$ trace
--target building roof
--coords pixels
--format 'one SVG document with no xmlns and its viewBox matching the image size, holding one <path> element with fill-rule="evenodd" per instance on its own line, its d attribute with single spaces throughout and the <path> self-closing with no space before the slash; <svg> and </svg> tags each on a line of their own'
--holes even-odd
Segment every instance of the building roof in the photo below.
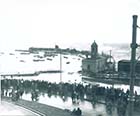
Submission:
<svg viewBox="0 0 140 116">
<path fill-rule="evenodd" d="M 121 60 L 117 62 L 121 63 L 130 63 L 132 61 L 128 60 Z M 140 61 L 137 61 L 137 63 L 140 63 Z"/>
</svg>

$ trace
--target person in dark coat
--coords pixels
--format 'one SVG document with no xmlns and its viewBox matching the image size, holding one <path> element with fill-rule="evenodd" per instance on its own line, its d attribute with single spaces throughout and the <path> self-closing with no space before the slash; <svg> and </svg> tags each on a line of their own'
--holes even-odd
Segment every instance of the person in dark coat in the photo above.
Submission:
<svg viewBox="0 0 140 116">
<path fill-rule="evenodd" d="M 82 112 L 80 108 L 78 107 L 76 111 L 76 115 L 79 116 L 83 115 L 82 114 Z"/>
</svg>

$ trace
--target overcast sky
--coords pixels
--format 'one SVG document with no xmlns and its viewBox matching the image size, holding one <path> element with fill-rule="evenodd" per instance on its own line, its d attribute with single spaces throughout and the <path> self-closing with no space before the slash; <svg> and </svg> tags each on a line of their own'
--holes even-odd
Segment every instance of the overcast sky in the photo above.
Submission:
<svg viewBox="0 0 140 116">
<path fill-rule="evenodd" d="M 95 40 L 99 43 L 130 43 L 132 38 L 132 15 L 138 15 L 138 25 L 140 25 L 140 0 L 1 0 L 0 3 L 0 49 L 7 48 L 27 48 L 31 46 L 38 47 L 46 47 L 50 46 L 54 47 L 55 43 L 62 47 L 66 47 L 66 46 L 70 47 L 77 44 L 77 46 L 83 45 L 87 45 L 91 43 Z M 138 41 L 140 41 L 140 29 L 138 29 Z"/>
</svg>

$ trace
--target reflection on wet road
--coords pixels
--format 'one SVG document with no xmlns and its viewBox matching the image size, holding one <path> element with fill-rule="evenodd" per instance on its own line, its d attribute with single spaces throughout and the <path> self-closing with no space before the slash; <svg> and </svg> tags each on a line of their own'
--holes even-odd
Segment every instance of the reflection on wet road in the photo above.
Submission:
<svg viewBox="0 0 140 116">
<path fill-rule="evenodd" d="M 56 107 L 63 109 L 68 109 L 72 111 L 75 108 L 80 107 L 81 110 L 82 108 L 83 116 L 91 116 L 95 115 L 95 116 L 99 114 L 103 114 L 103 116 L 108 116 L 108 114 L 106 112 L 106 108 L 104 104 L 97 104 L 94 106 L 91 102 L 85 101 L 79 101 L 79 104 L 73 104 L 71 98 L 69 97 L 65 100 L 67 101 L 63 101 L 63 99 L 61 97 L 52 95 L 51 97 L 48 97 L 48 94 L 43 94 L 45 95 L 42 95 L 39 97 L 39 101 L 37 102 L 41 103 Z M 26 100 L 32 101 L 31 100 L 31 94 L 24 94 L 22 98 Z M 117 116 L 116 111 L 117 110 L 115 110 L 112 115 L 113 116 Z"/>
<path fill-rule="evenodd" d="M 28 116 L 26 115 L 31 116 L 39 116 L 39 115 L 26 109 L 13 104 L 3 101 L 1 101 L 0 108 L 0 116 L 18 116 L 16 115 L 21 116 Z"/>
</svg>

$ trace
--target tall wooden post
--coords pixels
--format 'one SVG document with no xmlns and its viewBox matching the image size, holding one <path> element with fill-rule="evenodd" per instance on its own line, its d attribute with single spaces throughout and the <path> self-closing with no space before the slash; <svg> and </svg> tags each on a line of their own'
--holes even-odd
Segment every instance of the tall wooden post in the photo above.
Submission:
<svg viewBox="0 0 140 116">
<path fill-rule="evenodd" d="M 136 42 L 137 27 L 137 15 L 133 15 L 133 26 L 132 37 L 131 52 L 131 59 L 130 74 L 130 94 L 129 98 L 130 96 L 129 101 L 129 114 L 127 115 L 132 116 L 133 116 L 134 104 L 134 90 L 135 76 L 135 69 L 136 55 L 136 49 L 138 46 Z"/>
</svg>

